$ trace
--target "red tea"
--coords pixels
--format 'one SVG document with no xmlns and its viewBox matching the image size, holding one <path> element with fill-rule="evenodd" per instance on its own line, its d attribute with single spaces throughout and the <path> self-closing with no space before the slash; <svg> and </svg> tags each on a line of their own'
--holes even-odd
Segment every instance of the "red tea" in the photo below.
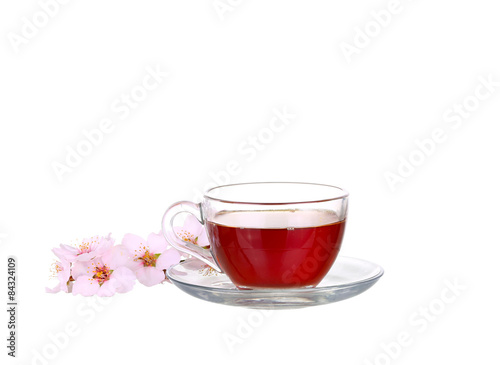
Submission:
<svg viewBox="0 0 500 365">
<path fill-rule="evenodd" d="M 274 211 L 255 211 L 221 212 L 206 224 L 208 236 L 211 242 L 211 247 L 219 265 L 235 285 L 241 288 L 277 288 L 314 287 L 320 282 L 330 269 L 339 252 L 345 228 L 345 220 L 340 221 L 335 213 L 330 211 L 312 210 L 308 211 L 290 210 Z"/>
</svg>

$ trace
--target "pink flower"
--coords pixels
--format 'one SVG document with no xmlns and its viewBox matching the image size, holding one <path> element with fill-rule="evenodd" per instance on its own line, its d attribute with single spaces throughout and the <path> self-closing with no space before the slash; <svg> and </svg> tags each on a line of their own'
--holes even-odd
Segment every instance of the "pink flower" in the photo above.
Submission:
<svg viewBox="0 0 500 365">
<path fill-rule="evenodd" d="M 59 259 L 68 261 L 72 263 L 76 261 L 88 261 L 103 255 L 107 250 L 113 246 L 114 240 L 110 234 L 106 237 L 94 236 L 90 238 L 82 240 L 82 242 L 73 247 L 61 243 L 60 248 L 54 248 L 52 251 Z"/>
<path fill-rule="evenodd" d="M 163 271 L 180 261 L 180 255 L 178 251 L 172 248 L 169 249 L 169 245 L 163 236 L 159 234 L 151 233 L 148 237 L 147 241 L 137 235 L 131 234 L 126 234 L 122 240 L 122 244 L 127 247 L 133 260 L 134 264 L 135 273 L 139 282 L 146 286 L 152 286 L 160 283 L 166 280 L 165 272 Z"/>
<path fill-rule="evenodd" d="M 103 296 L 111 296 L 117 293 L 124 293 L 132 290 L 135 283 L 135 274 L 129 267 L 131 263 L 128 250 L 122 245 L 112 247 L 100 257 L 87 261 L 78 261 L 73 264 L 72 272 L 72 276 L 75 280 L 72 291 L 74 295 L 80 294 L 84 296 L 90 296 L 94 295 Z"/>
<path fill-rule="evenodd" d="M 53 264 L 51 268 L 52 276 L 59 280 L 59 284 L 52 289 L 46 288 L 46 293 L 58 293 L 59 291 L 68 292 L 68 289 L 70 277 L 70 263 L 64 260 L 60 260 L 62 261 L 57 261 Z"/>
<path fill-rule="evenodd" d="M 187 242 L 189 242 L 203 248 L 209 248 L 210 244 L 206 232 L 205 228 L 194 216 L 190 215 L 185 219 L 183 227 L 174 227 L 174 231 L 179 238 Z"/>
</svg>

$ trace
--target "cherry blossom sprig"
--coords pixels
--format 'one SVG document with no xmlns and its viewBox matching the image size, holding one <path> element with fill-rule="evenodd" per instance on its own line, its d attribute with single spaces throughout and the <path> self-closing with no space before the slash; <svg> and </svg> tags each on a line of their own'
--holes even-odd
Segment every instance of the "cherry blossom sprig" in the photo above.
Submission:
<svg viewBox="0 0 500 365">
<path fill-rule="evenodd" d="M 111 296 L 117 293 L 126 293 L 133 289 L 136 279 L 142 284 L 149 287 L 168 281 L 166 271 L 170 266 L 179 263 L 183 257 L 188 258 L 186 254 L 179 252 L 168 244 L 162 234 L 150 233 L 147 240 L 130 232 L 123 237 L 121 244 L 115 245 L 110 233 L 107 237 L 95 236 L 83 240 L 74 246 L 63 244 L 52 250 L 59 260 L 52 265 L 52 276 L 58 280 L 58 284 L 53 288 L 45 288 L 48 293 L 66 292 L 86 296 Z M 185 220 L 183 227 L 174 227 L 175 233 L 182 239 L 206 249 L 210 248 L 205 228 L 193 217 Z"/>
</svg>

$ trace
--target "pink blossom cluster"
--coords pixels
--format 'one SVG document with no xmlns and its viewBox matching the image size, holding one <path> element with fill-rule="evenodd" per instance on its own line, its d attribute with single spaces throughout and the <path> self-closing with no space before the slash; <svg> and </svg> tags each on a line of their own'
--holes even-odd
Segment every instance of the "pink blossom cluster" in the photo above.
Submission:
<svg viewBox="0 0 500 365">
<path fill-rule="evenodd" d="M 111 296 L 117 293 L 129 292 L 134 287 L 136 279 L 145 286 L 153 286 L 169 280 L 166 277 L 166 271 L 171 265 L 179 263 L 181 259 L 181 253 L 170 246 L 161 234 L 151 233 L 146 240 L 134 234 L 126 234 L 119 245 L 114 245 L 114 240 L 110 234 L 106 237 L 96 236 L 85 239 L 74 246 L 63 244 L 51 251 L 59 258 L 52 267 L 53 276 L 57 278 L 59 284 L 52 288 L 45 288 L 48 293 L 66 292 L 86 296 Z M 187 219 L 183 227 L 175 227 L 175 231 L 179 238 L 205 248 L 208 244 L 204 227 L 194 218 Z"/>
</svg>

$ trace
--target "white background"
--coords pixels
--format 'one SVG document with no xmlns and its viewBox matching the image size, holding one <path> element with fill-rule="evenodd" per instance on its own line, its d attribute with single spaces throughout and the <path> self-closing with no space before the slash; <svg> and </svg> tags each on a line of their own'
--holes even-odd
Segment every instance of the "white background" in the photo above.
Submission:
<svg viewBox="0 0 500 365">
<path fill-rule="evenodd" d="M 456 1 L 403 0 L 382 29 L 373 24 L 373 13 L 388 10 L 389 1 L 220 1 L 231 8 L 220 16 L 211 1 L 71 1 L 59 7 L 37 33 L 15 48 L 12 35 L 22 36 L 23 17 L 31 21 L 41 9 L 38 1 L 2 1 L 0 8 L 0 119 L 1 203 L 0 218 L 2 282 L 6 282 L 6 257 L 14 254 L 19 260 L 19 316 L 18 359 L 8 359 L 3 340 L 1 358 L 15 364 L 70 364 L 136 362 L 248 364 L 257 362 L 274 363 L 385 364 L 498 363 L 499 298 L 497 289 L 499 177 L 498 173 L 500 86 L 475 106 L 474 100 L 480 77 L 500 81 L 499 8 L 494 0 Z M 222 181 L 310 181 L 342 186 L 351 193 L 349 220 L 341 254 L 370 260 L 383 266 L 387 273 L 372 289 L 354 299 L 314 308 L 275 312 L 264 318 L 262 313 L 200 301 L 167 284 L 151 288 L 140 287 L 92 310 L 86 298 L 45 293 L 54 246 L 88 235 L 113 233 L 118 240 L 128 231 L 144 236 L 159 229 L 161 216 L 168 205 L 178 200 L 193 199 L 195 189 L 201 190 L 217 176 Z M 80 163 L 59 180 L 52 163 L 65 163 L 67 150 L 85 139 L 83 131 L 97 128 L 104 117 L 112 119 L 115 127 Z M 148 66 L 170 72 L 126 118 L 112 109 L 113 102 L 142 83 Z M 266 135 L 274 109 L 286 109 L 296 116 L 283 131 Z M 419 165 L 391 189 L 385 174 L 398 172 L 401 158 L 408 160 L 412 152 Z M 473 110 L 462 123 L 446 121 L 443 114 L 467 98 Z M 368 26 L 372 35 L 349 60 L 341 49 Z M 415 141 L 429 139 L 437 128 L 447 137 L 434 145 L 422 159 Z M 254 157 L 237 150 L 258 134 L 266 140 Z M 447 305 L 440 298 L 448 280 L 463 286 Z M 76 333 L 53 353 L 55 337 L 69 325 Z M 236 336 L 250 320 L 252 326 L 234 347 L 226 344 L 227 333 Z M 226 180 L 221 172 L 232 159 L 238 162 L 238 170 Z M 432 320 L 424 320 L 418 309 L 431 307 Z M 394 345 L 402 331 L 411 338 L 402 345 Z M 44 351 L 53 357 L 45 362 L 35 355 Z M 2 316 L 2 338 L 7 337 L 6 316 Z"/>
</svg>

